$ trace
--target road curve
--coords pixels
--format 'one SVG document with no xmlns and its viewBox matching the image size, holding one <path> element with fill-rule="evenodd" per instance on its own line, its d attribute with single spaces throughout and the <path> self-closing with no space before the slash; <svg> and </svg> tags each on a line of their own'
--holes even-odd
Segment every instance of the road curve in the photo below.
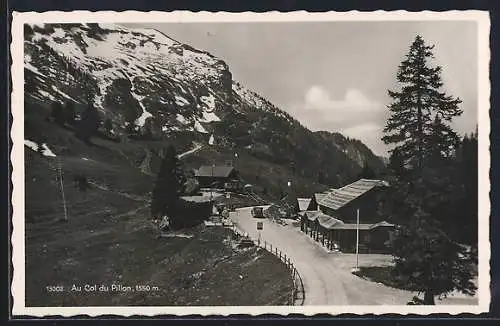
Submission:
<svg viewBox="0 0 500 326">
<path fill-rule="evenodd" d="M 297 227 L 280 225 L 267 219 L 256 219 L 251 216 L 251 208 L 242 208 L 230 213 L 230 217 L 240 230 L 248 233 L 253 239 L 257 239 L 259 234 L 256 228 L 256 221 L 262 221 L 264 225 L 261 234 L 261 241 L 265 241 L 285 253 L 295 265 L 303 280 L 305 291 L 305 305 L 404 305 L 412 299 L 413 293 L 388 287 L 381 284 L 368 281 L 351 274 L 351 270 L 355 265 L 355 255 L 350 254 L 330 253 L 326 251 L 317 243 L 312 240 Z M 362 256 L 360 256 L 360 266 L 362 266 Z"/>
</svg>

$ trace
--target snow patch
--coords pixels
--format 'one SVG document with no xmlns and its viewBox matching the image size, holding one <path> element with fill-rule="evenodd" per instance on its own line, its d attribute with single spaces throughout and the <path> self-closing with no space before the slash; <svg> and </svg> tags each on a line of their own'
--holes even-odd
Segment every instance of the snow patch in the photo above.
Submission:
<svg viewBox="0 0 500 326">
<path fill-rule="evenodd" d="M 211 135 L 208 142 L 209 145 L 214 145 L 215 139 L 214 140 L 214 136 L 212 133 Z"/>
<path fill-rule="evenodd" d="M 24 144 L 28 147 L 34 151 L 39 152 L 40 148 L 42 149 L 41 154 L 48 157 L 56 157 L 56 156 L 50 148 L 49 149 L 45 142 L 41 146 L 41 148 L 36 142 L 29 140 L 24 140 Z"/>
<path fill-rule="evenodd" d="M 43 90 L 40 90 L 39 88 L 38 93 L 41 95 L 51 100 L 51 101 L 55 101 L 59 102 L 56 98 L 49 93 Z"/>
<path fill-rule="evenodd" d="M 33 66 L 31 63 L 31 56 L 29 55 L 25 55 L 25 57 L 24 68 L 29 70 L 38 75 L 43 77 L 47 77 L 47 76 L 43 74 L 39 71 L 37 67 Z"/>
<path fill-rule="evenodd" d="M 58 93 L 65 98 L 74 101 L 72 102 L 77 102 L 77 101 L 65 93 L 59 90 L 56 86 L 52 85 L 52 89 L 56 92 Z"/>
<path fill-rule="evenodd" d="M 179 114 L 176 115 L 176 120 L 185 125 L 189 123 L 188 122 L 185 118 L 185 117 Z"/>
<path fill-rule="evenodd" d="M 175 103 L 180 106 L 184 106 L 189 104 L 189 101 L 188 101 L 183 97 L 176 95 L 175 98 Z"/>
<path fill-rule="evenodd" d="M 199 121 L 195 121 L 194 129 L 199 132 L 202 133 L 208 133 L 208 131 L 203 127 Z"/>
<path fill-rule="evenodd" d="M 213 122 L 217 122 L 222 120 L 215 114 L 216 113 L 205 111 L 203 111 L 203 116 L 201 120 L 201 121 L 206 123 Z"/>
<path fill-rule="evenodd" d="M 42 145 L 43 150 L 42 151 L 42 155 L 50 157 L 56 157 L 56 156 L 48 147 L 44 142 Z"/>
<path fill-rule="evenodd" d="M 214 110 L 215 108 L 215 99 L 213 95 L 211 94 L 207 95 L 209 96 L 202 96 L 200 97 L 200 101 L 210 110 Z"/>
<path fill-rule="evenodd" d="M 138 95 L 132 92 L 131 93 L 131 94 L 138 102 L 143 111 L 141 115 L 135 122 L 136 125 L 141 127 L 144 126 L 146 120 L 154 115 L 147 111 L 142 103 L 142 99 L 143 100 L 145 96 Z"/>
<path fill-rule="evenodd" d="M 63 38 L 65 37 L 65 31 L 61 28 L 55 28 L 55 32 L 51 35 L 52 37 Z"/>
<path fill-rule="evenodd" d="M 32 150 L 37 152 L 39 147 L 38 144 L 30 140 L 24 140 L 24 142 L 25 146 L 29 147 L 31 150 L 32 148 Z"/>
</svg>

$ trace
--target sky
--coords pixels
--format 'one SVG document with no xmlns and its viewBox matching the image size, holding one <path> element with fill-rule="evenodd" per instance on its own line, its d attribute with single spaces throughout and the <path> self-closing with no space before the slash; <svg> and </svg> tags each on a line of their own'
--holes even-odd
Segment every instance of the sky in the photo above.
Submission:
<svg viewBox="0 0 500 326">
<path fill-rule="evenodd" d="M 388 147 L 380 140 L 385 123 L 389 115 L 387 106 L 391 101 L 387 94 L 388 89 L 397 90 L 396 71 L 417 34 L 422 36 L 427 43 L 435 45 L 433 64 L 443 66 L 442 76 L 446 93 L 462 100 L 461 108 L 465 112 L 451 124 L 461 134 L 474 131 L 477 123 L 477 23 L 472 21 L 383 21 L 345 22 L 264 22 L 131 24 L 126 26 L 154 28 L 181 42 L 209 52 L 227 63 L 235 80 L 266 98 L 281 109 L 289 113 L 311 130 L 324 130 L 341 133 L 364 142 L 375 154 L 387 156 Z"/>
</svg>

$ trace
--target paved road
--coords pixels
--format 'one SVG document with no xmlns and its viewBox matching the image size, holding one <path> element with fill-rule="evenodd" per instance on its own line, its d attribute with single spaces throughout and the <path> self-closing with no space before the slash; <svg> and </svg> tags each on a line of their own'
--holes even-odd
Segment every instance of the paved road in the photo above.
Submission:
<svg viewBox="0 0 500 326">
<path fill-rule="evenodd" d="M 381 304 L 404 305 L 414 296 L 408 292 L 395 289 L 376 283 L 364 280 L 351 274 L 351 270 L 355 265 L 355 255 L 335 253 L 329 253 L 297 228 L 290 225 L 283 226 L 266 219 L 256 219 L 251 217 L 250 208 L 243 208 L 231 213 L 230 217 L 240 230 L 246 232 L 254 239 L 258 239 L 258 232 L 256 228 L 256 221 L 262 221 L 264 225 L 261 235 L 261 240 L 276 246 L 288 256 L 295 265 L 303 280 L 306 294 L 304 305 L 368 305 Z M 363 255 L 360 255 L 360 266 L 363 266 Z"/>
</svg>

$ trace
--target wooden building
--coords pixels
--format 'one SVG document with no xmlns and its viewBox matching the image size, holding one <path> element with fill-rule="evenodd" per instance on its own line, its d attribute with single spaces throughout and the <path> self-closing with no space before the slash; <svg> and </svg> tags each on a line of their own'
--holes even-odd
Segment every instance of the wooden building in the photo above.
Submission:
<svg viewBox="0 0 500 326">
<path fill-rule="evenodd" d="M 359 227 L 359 244 L 360 252 L 387 252 L 388 241 L 392 236 L 395 225 L 380 220 L 377 214 L 379 200 L 388 184 L 380 180 L 362 179 L 338 189 L 331 189 L 324 193 L 317 193 L 313 195 L 306 211 L 301 213 L 301 230 L 320 242 L 330 250 L 337 249 L 343 252 L 354 252 L 356 247 L 356 232 Z M 359 208 L 360 213 L 359 226 L 357 222 L 356 213 Z"/>
<path fill-rule="evenodd" d="M 315 211 L 319 209 L 318 204 L 319 201 L 326 195 L 327 195 L 327 192 L 323 192 L 325 193 L 314 193 L 310 201 L 306 210 L 309 211 Z"/>
<path fill-rule="evenodd" d="M 388 251 L 388 242 L 391 238 L 394 229 L 394 225 L 384 221 L 372 224 L 362 223 L 358 224 L 347 223 L 318 211 L 308 211 L 301 213 L 301 230 L 330 250 L 338 249 L 343 252 L 355 252 L 356 248 L 356 234 L 358 226 L 359 228 L 359 248 L 361 253 L 384 253 Z"/>
<path fill-rule="evenodd" d="M 195 177 L 199 184 L 200 188 L 213 188 L 224 189 L 226 185 L 230 185 L 234 187 L 234 185 L 240 183 L 239 176 L 237 170 L 233 166 L 217 165 L 203 165 L 197 170 L 195 170 Z"/>
<path fill-rule="evenodd" d="M 317 204 L 319 210 L 325 214 L 337 217 L 345 223 L 356 223 L 357 217 L 357 211 L 359 208 L 360 216 L 360 223 L 375 223 L 379 221 L 377 214 L 380 197 L 384 195 L 384 191 L 389 186 L 387 182 L 381 180 L 362 179 L 338 189 L 333 189 L 326 193 L 326 195 L 321 196 Z"/>
</svg>

